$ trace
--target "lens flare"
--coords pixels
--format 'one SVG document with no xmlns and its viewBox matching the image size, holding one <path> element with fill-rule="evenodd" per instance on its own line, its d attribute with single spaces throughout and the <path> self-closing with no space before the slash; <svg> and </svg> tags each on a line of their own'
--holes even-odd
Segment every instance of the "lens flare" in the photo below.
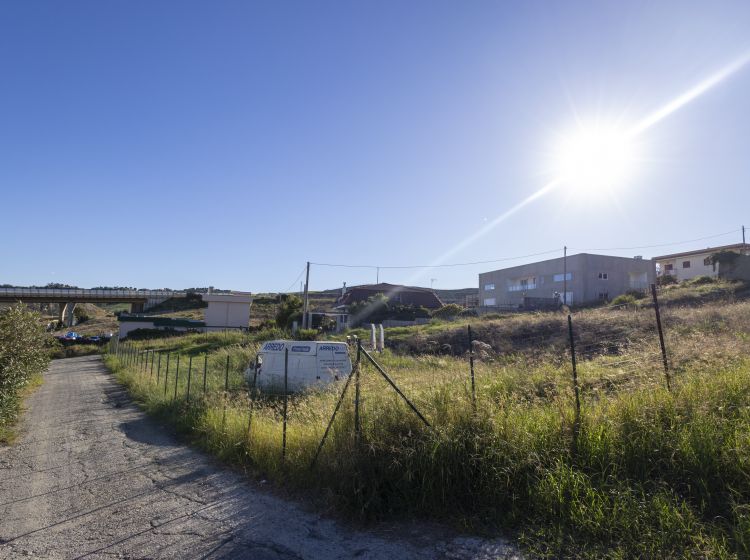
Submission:
<svg viewBox="0 0 750 560">
<path fill-rule="evenodd" d="M 555 157 L 555 174 L 560 181 L 575 192 L 590 196 L 606 191 L 611 191 L 625 183 L 632 170 L 635 157 L 633 143 L 627 133 L 615 126 L 601 125 L 580 126 L 572 133 L 562 138 Z"/>
</svg>

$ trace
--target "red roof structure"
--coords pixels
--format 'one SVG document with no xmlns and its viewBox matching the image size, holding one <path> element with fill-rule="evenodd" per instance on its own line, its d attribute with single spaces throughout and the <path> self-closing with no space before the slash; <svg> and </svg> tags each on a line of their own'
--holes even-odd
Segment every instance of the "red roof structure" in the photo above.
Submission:
<svg viewBox="0 0 750 560">
<path fill-rule="evenodd" d="M 425 288 L 396 285 L 384 283 L 370 285 L 354 286 L 348 289 L 337 301 L 337 305 L 348 305 L 366 300 L 371 297 L 378 294 L 383 294 L 392 302 L 419 307 L 424 307 L 428 309 L 437 309 L 442 307 L 443 303 L 432 290 Z"/>
</svg>

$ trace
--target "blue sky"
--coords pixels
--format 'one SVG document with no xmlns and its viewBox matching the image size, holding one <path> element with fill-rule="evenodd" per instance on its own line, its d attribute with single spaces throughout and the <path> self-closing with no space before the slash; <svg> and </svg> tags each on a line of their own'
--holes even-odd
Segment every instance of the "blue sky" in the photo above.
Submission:
<svg viewBox="0 0 750 560">
<path fill-rule="evenodd" d="M 750 5 L 746 2 L 462 2 L 451 1 L 265 2 L 0 1 L 0 181 L 0 282 L 24 285 L 63 282 L 86 287 L 105 284 L 179 288 L 206 285 L 258 292 L 296 289 L 304 262 L 394 265 L 430 264 L 548 182 L 550 145 L 577 121 L 597 119 L 637 122 L 750 50 Z M 746 152 L 750 137 L 750 68 L 749 64 L 638 136 L 638 163 L 613 197 L 574 195 L 562 188 L 539 198 L 442 262 L 446 264 L 496 259 L 570 247 L 578 250 L 649 245 L 702 237 L 750 226 L 750 169 Z M 380 280 L 450 288 L 476 286 L 476 274 L 503 264 L 421 270 L 382 269 Z M 375 270 L 312 267 L 311 290 L 375 281 Z M 607 251 L 612 254 L 644 256 L 742 240 L 737 233 L 705 241 L 655 249 Z"/>
</svg>

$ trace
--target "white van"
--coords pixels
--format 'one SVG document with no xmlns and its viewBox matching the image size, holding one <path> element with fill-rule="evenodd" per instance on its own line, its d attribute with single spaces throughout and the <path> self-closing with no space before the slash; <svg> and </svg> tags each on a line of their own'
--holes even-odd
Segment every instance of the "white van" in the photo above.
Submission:
<svg viewBox="0 0 750 560">
<path fill-rule="evenodd" d="M 283 392 L 284 385 L 285 352 L 288 348 L 288 391 L 297 392 L 317 385 L 321 386 L 349 376 L 353 370 L 347 344 L 342 342 L 293 341 L 276 340 L 263 343 L 257 358 L 258 368 L 256 373 L 254 361 L 245 372 L 248 383 L 252 384 L 255 378 L 257 388 L 265 392 Z"/>
</svg>

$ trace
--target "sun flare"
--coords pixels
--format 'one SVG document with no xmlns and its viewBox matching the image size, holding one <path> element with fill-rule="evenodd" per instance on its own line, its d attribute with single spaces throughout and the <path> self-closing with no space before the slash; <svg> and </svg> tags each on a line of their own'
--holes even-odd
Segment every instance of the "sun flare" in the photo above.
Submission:
<svg viewBox="0 0 750 560">
<path fill-rule="evenodd" d="M 556 156 L 556 177 L 574 192 L 589 195 L 596 194 L 602 191 L 610 191 L 623 185 L 632 171 L 634 156 L 631 135 L 624 130 L 614 126 L 597 125 L 593 126 L 580 126 L 570 134 L 562 137 Z"/>
</svg>

